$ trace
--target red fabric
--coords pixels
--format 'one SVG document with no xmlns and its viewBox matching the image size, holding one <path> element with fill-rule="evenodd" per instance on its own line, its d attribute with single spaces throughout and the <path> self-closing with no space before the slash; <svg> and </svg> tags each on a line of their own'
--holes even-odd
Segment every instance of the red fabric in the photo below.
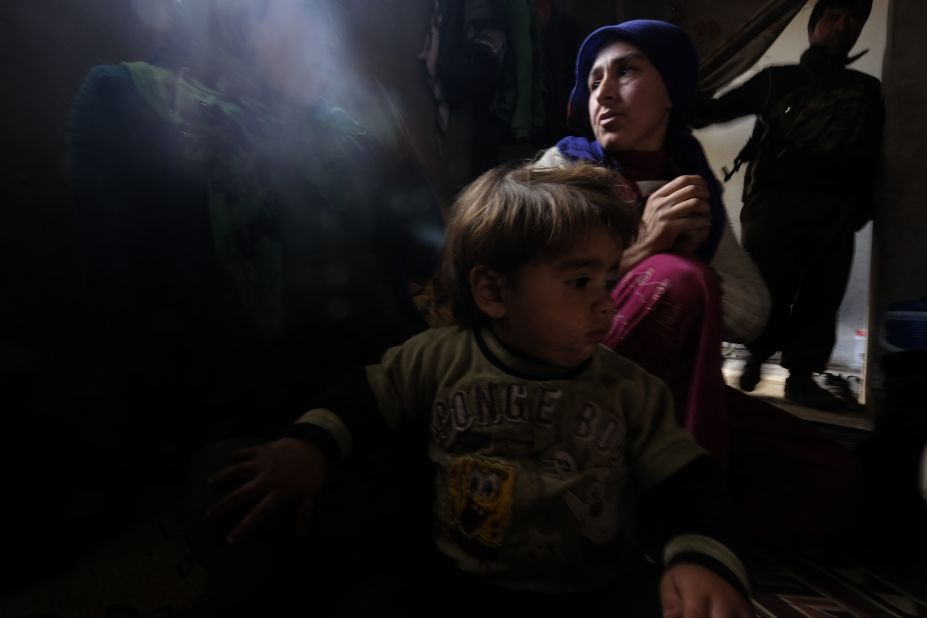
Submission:
<svg viewBox="0 0 927 618">
<path fill-rule="evenodd" d="M 664 178 L 672 178 L 678 175 L 672 172 L 672 166 L 669 154 L 663 150 L 656 151 L 625 151 L 610 154 L 621 166 L 621 173 L 627 178 L 634 181 L 659 179 Z"/>
<path fill-rule="evenodd" d="M 606 345 L 641 365 L 644 369 L 665 381 L 673 392 L 679 421 L 693 434 L 697 443 L 713 454 L 722 465 L 726 465 L 729 457 L 729 424 L 724 404 L 720 346 L 720 291 L 716 275 L 700 261 L 672 254 L 658 254 L 643 261 L 626 275 L 612 293 L 618 309 L 611 330 L 604 341 Z"/>
</svg>

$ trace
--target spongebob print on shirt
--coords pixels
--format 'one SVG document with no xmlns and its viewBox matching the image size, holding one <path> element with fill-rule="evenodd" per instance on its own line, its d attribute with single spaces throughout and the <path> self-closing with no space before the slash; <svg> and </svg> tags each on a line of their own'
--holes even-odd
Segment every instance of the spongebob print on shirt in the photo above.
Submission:
<svg viewBox="0 0 927 618">
<path fill-rule="evenodd" d="M 565 397 L 562 391 L 545 382 L 473 382 L 434 404 L 432 418 L 432 444 L 446 456 L 443 508 L 440 517 L 447 535 L 470 556 L 484 560 L 529 561 L 562 560 L 562 542 L 573 544 L 582 539 L 586 545 L 609 545 L 618 537 L 620 519 L 619 494 L 626 429 L 622 415 L 594 402 Z M 561 533 L 565 526 L 571 533 Z"/>
<path fill-rule="evenodd" d="M 550 592 L 586 589 L 609 583 L 639 564 L 641 536 L 636 530 L 638 496 L 704 453 L 673 417 L 672 395 L 666 385 L 633 363 L 601 345 L 587 363 L 565 371 L 520 355 L 502 345 L 489 330 L 477 331 L 454 326 L 430 329 L 386 353 L 381 363 L 368 367 L 368 381 L 377 399 L 380 414 L 390 427 L 426 422 L 429 429 L 428 454 L 434 473 L 434 527 L 436 548 L 464 572 L 484 577 L 499 587 Z"/>
</svg>

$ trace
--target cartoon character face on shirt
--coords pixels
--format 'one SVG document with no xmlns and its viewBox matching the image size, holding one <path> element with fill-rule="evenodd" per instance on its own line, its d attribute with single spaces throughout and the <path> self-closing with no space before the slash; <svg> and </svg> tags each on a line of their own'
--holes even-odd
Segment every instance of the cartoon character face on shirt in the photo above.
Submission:
<svg viewBox="0 0 927 618">
<path fill-rule="evenodd" d="M 500 547 L 510 524 L 516 474 L 514 467 L 489 460 L 475 457 L 462 457 L 453 462 L 449 470 L 448 507 L 447 519 L 449 524 L 455 527 L 467 538 L 479 541 L 483 546 Z"/>
<path fill-rule="evenodd" d="M 617 493 L 602 481 L 594 477 L 575 491 L 566 492 L 564 499 L 579 524 L 580 533 L 584 537 L 597 544 L 603 545 L 612 542 L 618 533 L 618 524 L 620 520 L 620 512 Z M 602 478 L 607 477 L 607 472 L 602 471 L 598 476 Z"/>
</svg>

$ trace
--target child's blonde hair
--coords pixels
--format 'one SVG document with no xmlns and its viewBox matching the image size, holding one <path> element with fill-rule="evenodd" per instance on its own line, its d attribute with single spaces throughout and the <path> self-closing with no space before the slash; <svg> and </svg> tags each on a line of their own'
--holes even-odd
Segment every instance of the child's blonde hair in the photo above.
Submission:
<svg viewBox="0 0 927 618">
<path fill-rule="evenodd" d="M 597 166 L 580 163 L 561 168 L 503 166 L 486 172 L 467 187 L 455 202 L 450 214 L 438 284 L 439 300 L 451 304 L 456 321 L 464 326 L 475 327 L 485 323 L 485 317 L 475 304 L 469 284 L 469 273 L 474 267 L 483 266 L 503 275 L 510 275 L 527 263 L 562 253 L 591 229 L 603 227 L 611 231 L 622 247 L 628 247 L 636 236 L 640 219 L 624 180 L 616 173 Z"/>
</svg>

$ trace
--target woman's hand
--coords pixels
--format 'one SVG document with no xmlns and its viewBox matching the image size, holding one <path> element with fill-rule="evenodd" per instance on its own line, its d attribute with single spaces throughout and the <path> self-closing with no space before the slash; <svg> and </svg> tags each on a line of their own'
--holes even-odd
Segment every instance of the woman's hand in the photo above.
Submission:
<svg viewBox="0 0 927 618">
<path fill-rule="evenodd" d="M 322 489 L 327 473 L 327 460 L 320 448 L 308 441 L 291 438 L 283 438 L 258 446 L 239 450 L 233 453 L 234 464 L 219 472 L 210 478 L 210 483 L 217 485 L 237 484 L 236 488 L 208 510 L 207 517 L 217 518 L 233 509 L 250 503 L 254 505 L 227 537 L 228 543 L 234 543 L 245 537 L 252 529 L 286 502 L 294 498 L 301 499 L 296 524 L 298 533 L 304 533 L 306 523 L 312 511 L 316 497 Z"/>
<path fill-rule="evenodd" d="M 653 193 L 647 200 L 642 217 L 642 233 L 638 244 L 647 246 L 650 255 L 666 252 L 671 252 L 690 255 L 707 239 L 710 231 L 710 192 L 704 180 L 698 174 L 677 177 Z"/>
<path fill-rule="evenodd" d="M 753 618 L 755 613 L 749 601 L 729 583 L 720 576 L 707 568 L 694 564 L 679 564 L 668 569 L 664 574 L 661 581 L 660 592 L 664 618 Z"/>
</svg>

